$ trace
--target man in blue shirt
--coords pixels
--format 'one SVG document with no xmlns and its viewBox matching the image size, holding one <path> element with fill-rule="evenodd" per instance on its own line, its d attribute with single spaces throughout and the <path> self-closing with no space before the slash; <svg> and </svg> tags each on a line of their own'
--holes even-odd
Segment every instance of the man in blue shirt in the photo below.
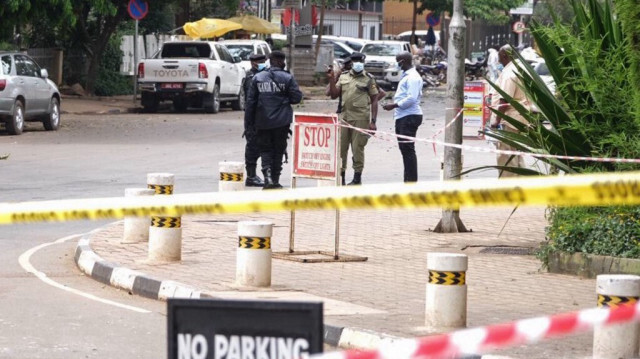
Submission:
<svg viewBox="0 0 640 359">
<path fill-rule="evenodd" d="M 412 55 L 408 52 L 404 52 L 396 55 L 397 66 L 404 72 L 398 85 L 394 97 L 394 103 L 382 105 L 385 110 L 394 110 L 395 128 L 396 134 L 412 137 L 415 137 L 419 126 L 421 125 L 423 117 L 423 113 L 420 107 L 420 100 L 422 96 L 423 80 L 416 70 L 412 65 Z M 415 149 L 415 142 L 402 138 L 398 138 L 399 148 L 403 157 L 404 169 L 404 182 L 416 182 L 418 178 L 417 171 L 417 159 Z"/>
</svg>

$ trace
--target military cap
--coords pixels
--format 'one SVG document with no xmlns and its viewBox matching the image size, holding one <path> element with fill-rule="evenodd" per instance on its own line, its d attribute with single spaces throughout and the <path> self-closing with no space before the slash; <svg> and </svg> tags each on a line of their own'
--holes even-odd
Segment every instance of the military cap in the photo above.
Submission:
<svg viewBox="0 0 640 359">
<path fill-rule="evenodd" d="M 249 58 L 250 61 L 259 61 L 264 60 L 266 59 L 266 55 L 262 54 L 251 54 Z"/>
<path fill-rule="evenodd" d="M 350 57 L 351 60 L 364 61 L 366 57 L 366 55 L 359 52 L 355 52 L 351 54 Z"/>
</svg>

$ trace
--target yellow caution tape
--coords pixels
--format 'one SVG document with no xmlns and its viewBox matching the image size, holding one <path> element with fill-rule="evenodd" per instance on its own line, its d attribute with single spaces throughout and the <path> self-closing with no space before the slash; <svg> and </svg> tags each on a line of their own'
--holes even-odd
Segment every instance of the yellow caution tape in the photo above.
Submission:
<svg viewBox="0 0 640 359">
<path fill-rule="evenodd" d="M 640 205 L 640 172 L 635 172 L 592 175 L 503 179 L 480 179 L 444 182 L 421 182 L 413 184 L 390 184 L 336 187 L 304 188 L 296 190 L 198 193 L 167 196 L 146 196 L 11 203 L 0 203 L 0 224 L 48 221 L 64 221 L 86 219 L 122 218 L 126 216 L 157 216 L 178 217 L 186 214 L 221 213 L 235 213 L 321 209 L 356 209 L 417 208 L 436 207 L 449 208 L 514 205 L 598 206 L 611 205 Z"/>
</svg>

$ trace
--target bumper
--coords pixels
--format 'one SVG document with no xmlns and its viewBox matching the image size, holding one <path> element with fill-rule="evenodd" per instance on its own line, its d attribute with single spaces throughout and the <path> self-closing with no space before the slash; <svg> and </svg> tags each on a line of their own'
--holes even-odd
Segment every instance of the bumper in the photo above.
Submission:
<svg viewBox="0 0 640 359">
<path fill-rule="evenodd" d="M 156 83 L 138 82 L 138 87 L 140 91 L 151 92 L 167 95 L 170 97 L 172 95 L 178 95 L 194 93 L 203 92 L 213 93 L 211 92 L 213 91 L 208 89 L 208 84 L 203 82 L 183 83 L 177 83 L 182 86 L 179 88 L 163 88 L 161 83 Z"/>
<path fill-rule="evenodd" d="M 13 111 L 15 100 L 16 99 L 8 98 L 0 98 L 0 116 L 9 116 L 13 115 Z"/>
</svg>

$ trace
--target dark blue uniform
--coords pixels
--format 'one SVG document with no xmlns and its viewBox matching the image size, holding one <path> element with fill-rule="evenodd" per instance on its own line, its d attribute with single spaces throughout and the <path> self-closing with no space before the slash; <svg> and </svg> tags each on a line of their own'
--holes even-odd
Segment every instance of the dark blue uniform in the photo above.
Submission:
<svg viewBox="0 0 640 359">
<path fill-rule="evenodd" d="M 282 168 L 282 162 L 287 146 L 287 141 L 290 125 L 293 119 L 293 110 L 291 105 L 300 103 L 303 95 L 292 75 L 280 68 L 272 67 L 271 69 L 257 73 L 252 80 L 247 97 L 245 115 L 245 129 L 254 127 L 257 131 L 257 141 L 262 163 L 262 167 L 266 182 L 267 175 L 273 179 L 273 183 L 278 184 Z"/>
</svg>

